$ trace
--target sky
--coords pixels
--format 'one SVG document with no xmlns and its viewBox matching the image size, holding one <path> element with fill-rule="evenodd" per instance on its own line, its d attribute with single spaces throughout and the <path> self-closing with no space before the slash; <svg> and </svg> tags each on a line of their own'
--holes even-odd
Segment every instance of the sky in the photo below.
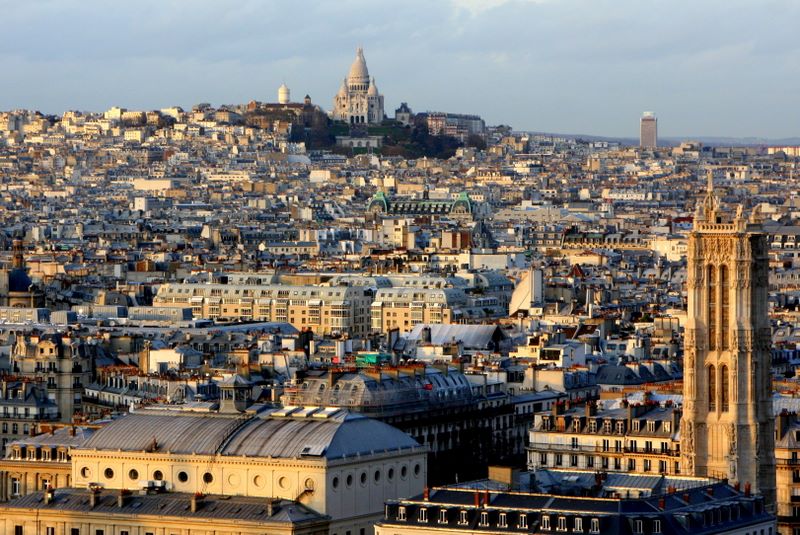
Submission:
<svg viewBox="0 0 800 535">
<path fill-rule="evenodd" d="M 0 110 L 24 108 L 59 114 L 66 110 L 103 111 L 114 105 L 134 109 L 154 109 L 208 102 L 214 105 L 276 100 L 277 87 L 285 81 L 297 101 L 307 94 L 327 111 L 359 47 L 363 46 L 370 73 L 375 78 L 389 116 L 402 101 L 414 110 L 480 114 L 489 125 L 508 124 L 519 130 L 626 137 L 638 137 L 638 120 L 644 110 L 657 113 L 660 137 L 719 136 L 777 138 L 800 136 L 800 41 L 795 35 L 800 13 L 799 0 L 262 0 L 0 0 Z"/>
</svg>

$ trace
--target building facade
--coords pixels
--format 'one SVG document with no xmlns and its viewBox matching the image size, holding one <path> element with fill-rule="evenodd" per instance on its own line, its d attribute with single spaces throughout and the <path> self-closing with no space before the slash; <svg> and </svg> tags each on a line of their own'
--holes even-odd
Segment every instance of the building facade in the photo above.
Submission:
<svg viewBox="0 0 800 535">
<path fill-rule="evenodd" d="M 702 205 L 698 205 L 688 246 L 688 318 L 685 337 L 683 417 L 681 423 L 681 459 L 685 473 L 726 479 L 752 485 L 755 491 L 764 495 L 769 506 L 775 505 L 774 418 L 772 404 L 771 369 L 771 330 L 768 317 L 768 243 L 757 213 L 745 219 L 740 206 L 733 218 L 726 218 L 713 191 L 713 184 L 709 183 L 708 191 Z"/>
<path fill-rule="evenodd" d="M 370 78 L 362 48 L 359 47 L 349 72 L 333 101 L 333 119 L 355 125 L 380 124 L 384 119 L 384 97 L 378 91 L 374 78 L 370 80 Z"/>
<path fill-rule="evenodd" d="M 640 147 L 652 149 L 657 147 L 657 119 L 652 112 L 645 112 L 640 120 Z"/>
<path fill-rule="evenodd" d="M 279 285 L 275 284 L 224 284 L 168 283 L 160 286 L 153 306 L 160 307 L 191 306 L 194 317 L 222 320 L 263 321 L 287 322 L 298 329 L 309 328 L 318 334 L 343 333 L 354 335 L 368 334 L 370 325 L 370 308 L 373 298 L 372 292 L 369 288 L 340 286 L 336 287 Z"/>
</svg>

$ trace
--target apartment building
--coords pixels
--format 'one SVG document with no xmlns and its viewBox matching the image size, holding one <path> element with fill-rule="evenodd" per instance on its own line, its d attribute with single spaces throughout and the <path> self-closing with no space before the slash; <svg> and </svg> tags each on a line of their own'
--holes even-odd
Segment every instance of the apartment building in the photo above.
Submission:
<svg viewBox="0 0 800 535">
<path fill-rule="evenodd" d="M 289 323 L 298 329 L 309 328 L 317 334 L 345 333 L 351 335 L 363 335 L 369 333 L 370 321 L 370 308 L 373 298 L 373 292 L 370 288 L 341 286 L 331 287 L 303 285 L 297 286 L 270 284 L 230 284 L 168 283 L 160 286 L 153 303 L 157 307 L 191 306 L 194 318 L 204 318 L 222 321 L 268 321 Z"/>
</svg>

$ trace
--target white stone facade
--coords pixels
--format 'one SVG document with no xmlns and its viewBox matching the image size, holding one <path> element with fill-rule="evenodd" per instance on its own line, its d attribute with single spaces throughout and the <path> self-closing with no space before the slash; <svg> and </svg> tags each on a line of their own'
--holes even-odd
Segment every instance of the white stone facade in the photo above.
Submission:
<svg viewBox="0 0 800 535">
<path fill-rule="evenodd" d="M 355 125 L 360 124 L 380 124 L 384 119 L 384 97 L 378 91 L 374 79 L 370 79 L 362 48 L 358 48 L 356 57 L 347 76 L 334 99 L 333 106 L 333 119 Z"/>
</svg>

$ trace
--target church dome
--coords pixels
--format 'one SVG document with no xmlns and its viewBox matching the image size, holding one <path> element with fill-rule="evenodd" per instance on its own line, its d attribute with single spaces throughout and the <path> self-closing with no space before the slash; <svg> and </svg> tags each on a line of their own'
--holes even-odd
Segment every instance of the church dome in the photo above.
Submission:
<svg viewBox="0 0 800 535">
<path fill-rule="evenodd" d="M 379 94 L 374 78 L 373 78 L 368 91 L 368 96 L 379 96 Z"/>
<path fill-rule="evenodd" d="M 288 104 L 290 101 L 290 90 L 285 83 L 279 87 L 278 92 L 278 103 L 283 104 Z"/>
<path fill-rule="evenodd" d="M 357 50 L 357 54 L 355 59 L 351 66 L 348 76 L 348 84 L 369 84 L 369 75 L 365 59 L 363 53 L 363 49 L 359 47 Z"/>
<path fill-rule="evenodd" d="M 346 80 L 343 80 L 337 95 L 341 97 L 346 96 L 348 92 L 347 86 L 346 84 Z"/>
</svg>

